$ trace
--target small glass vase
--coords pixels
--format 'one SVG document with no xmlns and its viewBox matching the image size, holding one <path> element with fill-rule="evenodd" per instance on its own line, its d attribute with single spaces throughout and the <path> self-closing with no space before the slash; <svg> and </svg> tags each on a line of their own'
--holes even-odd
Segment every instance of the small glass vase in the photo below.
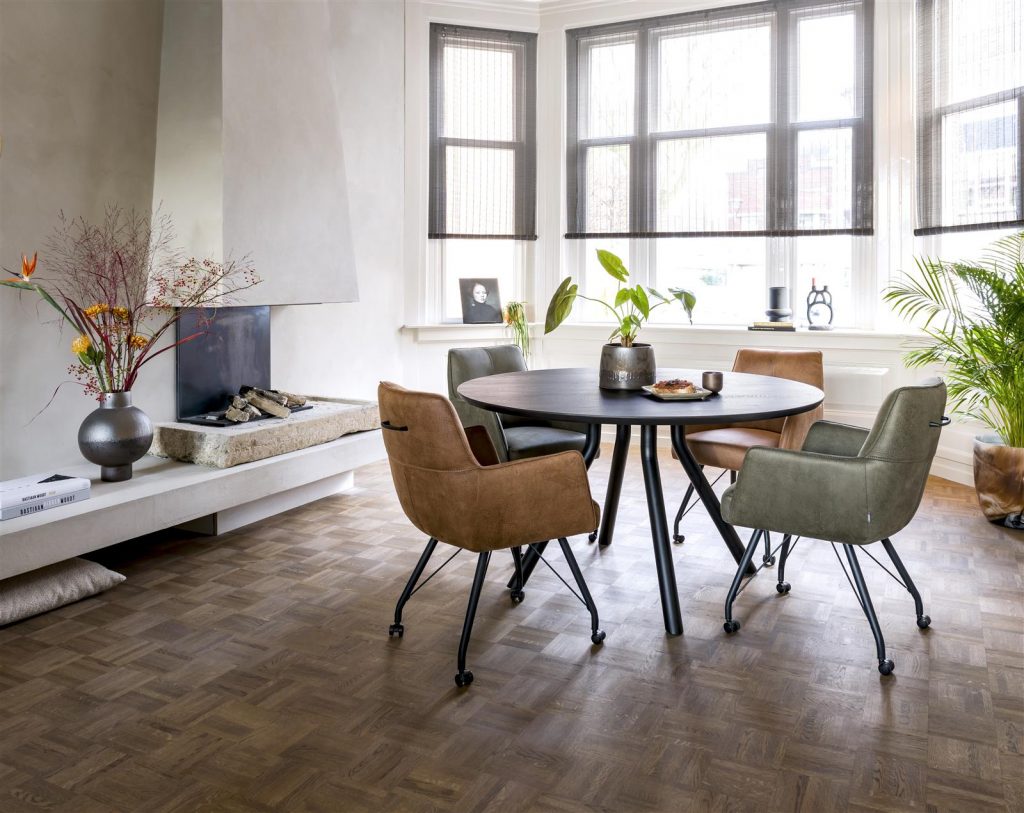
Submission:
<svg viewBox="0 0 1024 813">
<path fill-rule="evenodd" d="M 102 392 L 99 407 L 87 416 L 79 428 L 78 443 L 82 455 L 91 462 L 101 467 L 101 480 L 111 482 L 127 481 L 133 477 L 132 464 L 144 456 L 152 444 L 153 430 L 151 421 L 143 411 L 133 405 L 131 392 Z"/>
</svg>

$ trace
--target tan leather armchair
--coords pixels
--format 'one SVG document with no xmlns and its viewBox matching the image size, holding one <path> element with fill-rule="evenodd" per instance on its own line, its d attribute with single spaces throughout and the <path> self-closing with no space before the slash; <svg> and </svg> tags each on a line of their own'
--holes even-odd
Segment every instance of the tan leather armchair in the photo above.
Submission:
<svg viewBox="0 0 1024 813">
<path fill-rule="evenodd" d="M 756 447 L 800 449 L 812 424 L 823 418 L 823 407 L 819 406 L 813 410 L 784 418 L 731 424 L 687 427 L 686 442 L 701 467 L 709 466 L 730 471 L 733 483 L 748 451 Z M 777 377 L 800 382 L 824 389 L 822 355 L 821 351 L 805 351 L 744 348 L 737 351 L 732 371 Z M 693 495 L 693 485 L 687 488 L 674 522 L 673 538 L 678 544 L 686 538 L 680 532 L 680 525 Z M 764 565 L 774 564 L 769 535 L 765 534 L 765 552 L 762 558 Z"/>
<path fill-rule="evenodd" d="M 518 578 L 512 596 L 514 604 L 522 600 L 522 546 L 557 538 L 591 616 L 593 644 L 604 641 L 595 604 L 568 543 L 568 536 L 590 532 L 599 522 L 599 508 L 592 498 L 582 454 L 572 451 L 500 464 L 484 427 L 463 429 L 452 402 L 440 395 L 409 390 L 385 381 L 377 390 L 384 439 L 396 491 L 407 518 L 430 539 L 399 600 L 389 635 L 403 637 L 402 612 L 439 541 L 480 554 L 459 646 L 457 686 L 469 686 L 474 676 L 465 668 L 468 645 L 479 598 L 492 551 L 511 549 Z"/>
</svg>

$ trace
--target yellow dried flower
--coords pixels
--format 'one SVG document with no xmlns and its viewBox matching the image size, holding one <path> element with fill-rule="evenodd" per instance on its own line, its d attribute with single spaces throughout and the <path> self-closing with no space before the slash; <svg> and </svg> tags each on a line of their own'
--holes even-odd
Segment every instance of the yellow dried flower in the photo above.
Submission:
<svg viewBox="0 0 1024 813">
<path fill-rule="evenodd" d="M 90 339 L 84 335 L 80 335 L 74 339 L 71 344 L 71 349 L 74 354 L 79 355 L 88 352 L 91 346 Z"/>
<path fill-rule="evenodd" d="M 115 319 L 122 321 L 126 321 L 129 316 L 129 312 L 127 308 L 122 306 L 116 306 L 111 309 L 111 311 Z"/>
<path fill-rule="evenodd" d="M 132 347 L 139 349 L 143 348 L 151 341 L 146 337 L 139 334 L 133 334 L 129 340 Z"/>
<path fill-rule="evenodd" d="M 94 318 L 99 315 L 110 311 L 110 306 L 107 304 L 97 303 L 90 306 L 84 310 L 85 315 L 90 318 Z"/>
</svg>

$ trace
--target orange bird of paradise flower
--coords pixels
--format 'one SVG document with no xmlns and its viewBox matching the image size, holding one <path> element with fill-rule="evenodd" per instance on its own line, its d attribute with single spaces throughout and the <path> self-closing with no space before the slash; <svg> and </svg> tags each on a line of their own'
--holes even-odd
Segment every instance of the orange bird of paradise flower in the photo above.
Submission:
<svg viewBox="0 0 1024 813">
<path fill-rule="evenodd" d="M 27 257 L 23 253 L 22 260 L 21 279 L 26 282 L 29 282 L 31 277 L 35 271 L 37 263 L 37 251 L 30 262 Z"/>
</svg>

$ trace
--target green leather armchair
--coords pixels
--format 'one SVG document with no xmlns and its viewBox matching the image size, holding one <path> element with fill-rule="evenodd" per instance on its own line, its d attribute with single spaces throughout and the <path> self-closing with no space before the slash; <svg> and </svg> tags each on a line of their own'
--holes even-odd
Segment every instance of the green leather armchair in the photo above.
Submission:
<svg viewBox="0 0 1024 813">
<path fill-rule="evenodd" d="M 733 525 L 762 529 L 751 539 L 726 600 L 725 631 L 731 633 L 739 629 L 739 622 L 732 618 L 732 606 L 763 530 L 783 533 L 777 588 L 779 594 L 789 593 L 790 585 L 784 579 L 786 561 L 795 536 L 843 544 L 856 594 L 875 636 L 880 673 L 891 674 L 895 663 L 886 657 L 884 640 L 859 565 L 855 548 L 880 541 L 915 601 L 918 627 L 928 628 L 931 619 L 924 614 L 921 597 L 889 539 L 909 523 L 920 503 L 945 419 L 946 387 L 940 379 L 932 379 L 920 385 L 898 388 L 886 398 L 871 430 L 820 421 L 811 426 L 801 450 L 753 448 L 747 453 L 735 483 L 722 496 L 722 516 Z"/>
</svg>

